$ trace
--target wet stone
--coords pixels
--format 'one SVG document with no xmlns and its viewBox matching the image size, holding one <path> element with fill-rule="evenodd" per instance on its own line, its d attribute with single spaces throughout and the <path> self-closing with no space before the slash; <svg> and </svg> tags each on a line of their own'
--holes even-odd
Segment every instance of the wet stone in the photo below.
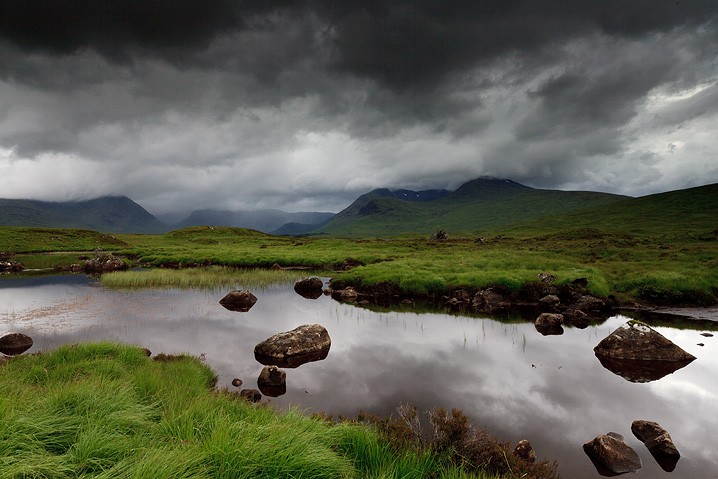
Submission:
<svg viewBox="0 0 718 479">
<path fill-rule="evenodd" d="M 583 445 L 584 452 L 588 455 L 600 475 L 618 475 L 639 470 L 642 466 L 640 458 L 636 452 L 629 446 L 625 442 L 621 435 L 614 433 L 598 436 L 591 441 Z"/>
<path fill-rule="evenodd" d="M 22 333 L 11 333 L 0 338 L 0 353 L 10 356 L 19 355 L 31 348 L 33 344 L 32 338 Z"/>
<path fill-rule="evenodd" d="M 257 302 L 257 298 L 249 290 L 243 290 L 239 291 L 231 291 L 223 298 L 219 302 L 222 306 L 231 311 L 246 312 Z"/>
<path fill-rule="evenodd" d="M 636 420 L 631 424 L 631 430 L 638 439 L 642 441 L 660 466 L 667 472 L 672 472 L 675 468 L 677 463 L 680 458 L 680 454 L 667 431 L 660 426 L 656 421 Z"/>
<path fill-rule="evenodd" d="M 306 363 L 326 359 L 331 345 L 331 340 L 327 331 L 323 326 L 316 324 L 303 325 L 291 331 L 279 333 L 256 345 L 254 350 L 255 358 L 260 364 L 289 368 L 294 368 Z"/>
</svg>

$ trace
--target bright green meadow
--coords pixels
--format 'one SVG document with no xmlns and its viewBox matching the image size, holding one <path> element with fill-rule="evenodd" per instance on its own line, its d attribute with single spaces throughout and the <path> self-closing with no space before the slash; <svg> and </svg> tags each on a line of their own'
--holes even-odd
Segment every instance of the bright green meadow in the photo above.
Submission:
<svg viewBox="0 0 718 479">
<path fill-rule="evenodd" d="M 296 411 L 280 412 L 261 405 L 250 404 L 233 393 L 213 389 L 215 379 L 212 371 L 198 359 L 186 356 L 166 357 L 159 361 L 148 358 L 139 348 L 106 343 L 65 346 L 52 353 L 15 357 L 0 366 L 0 478 L 209 478 L 443 478 L 498 477 L 479 472 L 469 473 L 460 467 L 450 465 L 448 456 L 427 450 L 396 447 L 370 426 L 354 423 L 340 423 L 308 417 Z"/>
<path fill-rule="evenodd" d="M 589 280 L 589 292 L 604 297 L 615 294 L 620 300 L 676 304 L 712 304 L 718 297 L 718 237 L 713 231 L 674 229 L 636 233 L 607 232 L 592 228 L 561 228 L 541 231 L 534 227 L 486 234 L 480 242 L 474 237 L 451 235 L 447 241 L 431 241 L 425 236 L 411 236 L 363 239 L 319 237 L 279 237 L 239 228 L 197 227 L 174 231 L 163 235 L 118 235 L 100 248 L 128 256 L 139 264 L 166 269 L 158 272 L 130 271 L 106 275 L 103 281 L 114 287 L 171 286 L 208 287 L 231 284 L 235 275 L 243 276 L 248 284 L 253 273 L 230 270 L 234 268 L 256 268 L 267 270 L 273 266 L 312 268 L 312 273 L 333 277 L 336 285 L 372 286 L 387 282 L 404 293 L 418 295 L 440 295 L 457 288 L 480 288 L 492 285 L 503 285 L 515 290 L 537 279 L 537 274 L 543 272 L 554 274 L 560 284 L 584 277 Z M 79 230 L 0 228 L 0 251 L 19 253 L 27 251 L 76 251 L 86 247 L 89 233 Z M 285 282 L 307 271 L 262 271 L 253 284 Z M 347 258 L 364 264 L 348 271 L 339 271 Z M 227 267 L 207 269 L 208 265 Z M 96 233 L 93 239 L 105 237 Z M 196 268 L 191 271 L 169 271 Z M 64 238 L 58 245 L 55 238 Z M 25 267 L 34 267 L 31 260 Z"/>
</svg>

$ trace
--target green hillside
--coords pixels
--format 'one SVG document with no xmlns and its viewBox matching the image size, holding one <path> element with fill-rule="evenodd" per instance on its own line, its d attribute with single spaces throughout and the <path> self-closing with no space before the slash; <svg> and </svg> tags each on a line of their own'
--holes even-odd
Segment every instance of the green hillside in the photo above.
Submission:
<svg viewBox="0 0 718 479">
<path fill-rule="evenodd" d="M 591 206 L 608 204 L 626 197 L 604 193 L 563 191 L 534 189 L 509 180 L 481 178 L 466 183 L 451 194 L 432 201 L 411 202 L 398 199 L 387 190 L 375 190 L 362 196 L 314 233 L 353 237 L 386 236 L 417 233 L 428 234 L 445 227 L 451 234 L 459 233 L 474 234 L 541 217 L 569 212 Z"/>
<path fill-rule="evenodd" d="M 72 202 L 50 202 L 31 200 L 0 199 L 0 226 L 34 227 L 49 228 L 80 228 L 113 233 L 156 233 L 167 229 L 165 225 L 139 205 L 127 197 L 103 197 L 91 200 Z"/>
<path fill-rule="evenodd" d="M 627 198 L 611 203 L 610 207 L 596 206 L 579 210 L 565 214 L 546 217 L 530 222 L 514 225 L 504 231 L 515 235 L 533 235 L 555 231 L 572 229 L 576 230 L 589 228 L 611 233 L 646 235 L 660 235 L 691 234 L 714 238 L 718 232 L 718 184 L 703 186 L 657 194 L 636 198 Z"/>
</svg>

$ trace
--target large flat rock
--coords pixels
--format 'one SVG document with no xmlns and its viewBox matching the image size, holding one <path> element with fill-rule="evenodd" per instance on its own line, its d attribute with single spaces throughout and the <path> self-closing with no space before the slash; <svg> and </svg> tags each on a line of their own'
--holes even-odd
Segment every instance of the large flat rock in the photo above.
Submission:
<svg viewBox="0 0 718 479">
<path fill-rule="evenodd" d="M 600 357 L 624 360 L 659 361 L 689 362 L 697 359 L 644 323 L 632 320 L 622 325 L 601 341 L 594 349 L 595 354 Z"/>
<path fill-rule="evenodd" d="M 324 327 L 318 324 L 300 326 L 291 331 L 279 333 L 256 345 L 254 351 L 257 361 L 265 365 L 273 365 L 288 368 L 294 368 L 308 362 L 321 360 L 327 357 L 331 344 L 331 340 L 327 331 Z"/>
</svg>

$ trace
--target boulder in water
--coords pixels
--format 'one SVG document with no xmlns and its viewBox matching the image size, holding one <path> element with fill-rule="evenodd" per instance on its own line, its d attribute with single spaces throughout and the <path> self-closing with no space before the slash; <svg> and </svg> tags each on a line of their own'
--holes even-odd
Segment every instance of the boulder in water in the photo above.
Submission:
<svg viewBox="0 0 718 479">
<path fill-rule="evenodd" d="M 0 353 L 10 356 L 18 355 L 26 351 L 32 347 L 33 341 L 31 337 L 21 333 L 11 333 L 0 338 Z"/>
<path fill-rule="evenodd" d="M 629 446 L 625 442 L 621 435 L 614 433 L 598 436 L 591 441 L 583 445 L 583 449 L 592 461 L 601 475 L 618 475 L 639 470 L 642 466 L 640 458 L 636 452 Z"/>
<path fill-rule="evenodd" d="M 331 340 L 327 331 L 324 327 L 318 324 L 311 325 L 303 325 L 291 331 L 279 333 L 256 345 L 254 351 L 257 361 L 265 365 L 273 365 L 281 367 L 294 368 L 308 362 L 326 359 L 331 345 Z"/>
<path fill-rule="evenodd" d="M 231 291 L 218 302 L 227 309 L 232 311 L 245 312 L 249 311 L 257 301 L 257 298 L 249 290 L 243 290 L 239 291 Z"/>
</svg>

